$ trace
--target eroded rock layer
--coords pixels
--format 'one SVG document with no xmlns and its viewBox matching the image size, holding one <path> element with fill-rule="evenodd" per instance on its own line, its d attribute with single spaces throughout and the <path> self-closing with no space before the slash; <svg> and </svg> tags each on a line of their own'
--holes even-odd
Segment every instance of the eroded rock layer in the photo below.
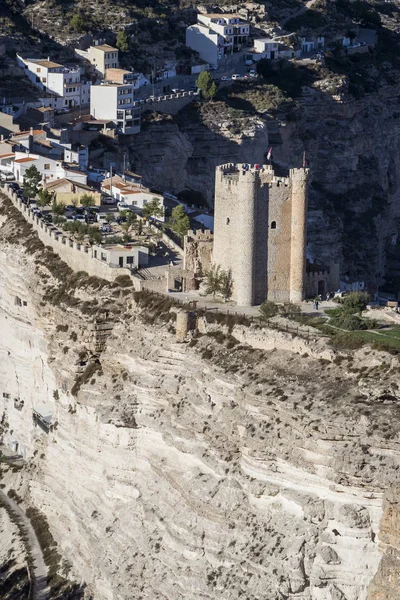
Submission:
<svg viewBox="0 0 400 600">
<path fill-rule="evenodd" d="M 296 339 L 282 337 L 279 349 L 263 350 L 235 341 L 235 331 L 202 325 L 203 335 L 188 344 L 177 344 L 169 308 L 114 284 L 71 276 L 67 271 L 59 278 L 53 263 L 46 268 L 44 249 L 9 242 L 14 227 L 11 213 L 2 216 L 0 247 L 0 412 L 3 440 L 23 452 L 28 463 L 10 484 L 25 501 L 44 512 L 64 559 L 72 565 L 70 576 L 87 584 L 86 593 L 98 600 L 205 598 L 261 600 L 366 600 L 373 579 L 374 600 L 388 588 L 384 572 L 399 555 L 393 540 L 397 535 L 397 523 L 385 502 L 393 503 L 390 494 L 398 480 L 398 359 L 370 350 L 318 359 L 319 341 L 303 340 L 299 355 Z M 52 416 L 48 433 L 32 421 L 33 410 Z"/>
</svg>

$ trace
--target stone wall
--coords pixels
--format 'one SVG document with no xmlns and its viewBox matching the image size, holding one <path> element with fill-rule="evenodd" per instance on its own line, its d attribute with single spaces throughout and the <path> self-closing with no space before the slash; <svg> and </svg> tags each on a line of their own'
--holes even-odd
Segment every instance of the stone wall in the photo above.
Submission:
<svg viewBox="0 0 400 600">
<path fill-rule="evenodd" d="M 51 246 L 64 262 L 75 271 L 85 271 L 91 276 L 98 277 L 110 281 L 114 281 L 119 275 L 128 275 L 131 279 L 136 291 L 141 291 L 141 280 L 132 276 L 130 270 L 125 268 L 114 268 L 96 259 L 92 255 L 92 251 L 90 246 L 84 243 L 80 243 L 68 237 L 52 225 L 48 225 L 42 220 L 35 216 L 31 210 L 17 198 L 17 196 L 6 186 L 1 189 L 9 197 L 13 204 L 22 214 L 25 218 L 32 226 L 37 233 L 40 240 L 46 245 Z"/>
</svg>

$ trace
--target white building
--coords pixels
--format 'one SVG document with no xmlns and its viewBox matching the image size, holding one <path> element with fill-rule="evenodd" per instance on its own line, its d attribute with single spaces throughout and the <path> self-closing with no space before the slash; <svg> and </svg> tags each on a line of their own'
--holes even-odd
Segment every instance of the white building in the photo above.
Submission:
<svg viewBox="0 0 400 600">
<path fill-rule="evenodd" d="M 306 53 L 322 49 L 325 45 L 325 40 L 324 36 L 311 36 L 309 37 L 299 37 L 299 40 L 302 53 Z"/>
<path fill-rule="evenodd" d="M 139 245 L 129 245 L 115 244 L 117 245 L 93 246 L 92 249 L 92 257 L 110 266 L 115 267 L 123 267 L 132 269 L 146 267 L 148 266 L 148 257 L 149 251 L 147 247 Z"/>
<path fill-rule="evenodd" d="M 250 25 L 241 19 L 238 15 L 220 14 L 198 14 L 198 21 L 195 25 L 189 26 L 186 30 L 186 45 L 197 52 L 203 60 L 216 67 L 219 61 L 225 53 L 232 51 L 233 47 L 237 47 L 247 43 L 249 38 L 250 29 Z"/>
<path fill-rule="evenodd" d="M 140 132 L 140 108 L 134 106 L 134 90 L 132 84 L 120 84 L 106 83 L 92 86 L 90 104 L 90 112 L 93 118 L 99 121 L 112 121 L 121 132 L 125 134 L 134 134 Z"/>
<path fill-rule="evenodd" d="M 20 152 L 16 151 L 13 163 L 13 170 L 15 178 L 18 182 L 23 183 L 25 171 L 33 165 L 35 165 L 42 177 L 42 182 L 47 182 L 65 178 L 78 183 L 87 184 L 87 178 L 86 174 L 65 163 L 60 160 L 55 160 L 51 158 L 34 154 Z"/>
<path fill-rule="evenodd" d="M 139 211 L 144 208 L 144 206 L 155 198 L 159 200 L 160 206 L 164 208 L 164 198 L 159 194 L 154 193 L 139 183 L 125 181 L 119 176 L 117 175 L 112 177 L 112 186 L 111 183 L 111 179 L 109 178 L 103 181 L 101 185 L 101 191 L 112 196 L 117 202 L 123 202 L 128 205 Z M 164 216 L 160 217 L 154 217 L 163 222 L 165 220 Z"/>
<path fill-rule="evenodd" d="M 247 43 L 250 32 L 250 26 L 247 22 L 243 21 L 239 15 L 219 13 L 214 13 L 212 14 L 198 14 L 198 23 L 203 24 L 223 37 L 227 41 L 229 46 L 239 46 Z"/>
<path fill-rule="evenodd" d="M 19 66 L 25 69 L 25 73 L 32 83 L 42 90 L 55 95 L 54 104 L 54 108 L 60 108 L 78 106 L 89 103 L 90 91 L 90 83 L 85 80 L 81 80 L 81 72 L 79 66 L 70 67 L 66 67 L 58 63 L 49 60 L 39 59 L 25 59 L 17 54 L 17 61 Z"/>
<path fill-rule="evenodd" d="M 105 82 L 109 83 L 128 84 L 132 85 L 133 89 L 137 90 L 145 85 L 150 85 L 150 80 L 142 73 L 138 73 L 129 71 L 122 69 L 116 68 L 106 69 Z"/>
<path fill-rule="evenodd" d="M 263 58 L 272 59 L 278 58 L 278 49 L 279 45 L 277 41 L 273 39 L 269 38 L 259 38 L 254 40 L 254 50 L 258 53 L 263 54 Z"/>
<path fill-rule="evenodd" d="M 74 50 L 76 55 L 89 61 L 93 69 L 98 76 L 104 77 L 107 69 L 115 68 L 119 68 L 119 50 L 107 44 L 100 44 L 98 45 L 90 46 L 87 51 L 76 49 Z"/>
<path fill-rule="evenodd" d="M 224 42 L 222 36 L 203 25 L 198 24 L 187 27 L 186 32 L 186 46 L 197 52 L 201 59 L 213 66 L 217 66 L 219 61 L 223 55 Z"/>
</svg>

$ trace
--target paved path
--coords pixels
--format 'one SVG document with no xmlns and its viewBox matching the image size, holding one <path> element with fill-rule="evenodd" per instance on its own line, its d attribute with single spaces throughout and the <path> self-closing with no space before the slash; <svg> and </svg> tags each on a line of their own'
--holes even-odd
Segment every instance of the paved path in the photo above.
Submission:
<svg viewBox="0 0 400 600">
<path fill-rule="evenodd" d="M 232 302 L 225 303 L 220 299 L 213 300 L 211 297 L 205 297 L 194 291 L 189 292 L 171 292 L 167 295 L 183 302 L 196 301 L 198 307 L 204 308 L 211 311 L 218 311 L 226 313 L 239 314 L 251 317 L 260 317 L 259 306 L 239 307 Z M 323 316 L 326 309 L 337 308 L 337 304 L 331 301 L 324 301 L 320 302 L 317 312 L 313 307 L 312 302 L 303 302 L 299 305 L 303 313 L 315 316 Z"/>
<path fill-rule="evenodd" d="M 12 512 L 16 515 L 23 526 L 28 537 L 28 544 L 27 551 L 33 560 L 34 584 L 33 596 L 34 600 L 50 600 L 50 590 L 47 584 L 48 569 L 44 561 L 43 554 L 34 530 L 29 519 L 21 508 L 16 502 L 1 491 L 0 492 L 0 498 L 3 503 L 7 505 Z"/>
</svg>

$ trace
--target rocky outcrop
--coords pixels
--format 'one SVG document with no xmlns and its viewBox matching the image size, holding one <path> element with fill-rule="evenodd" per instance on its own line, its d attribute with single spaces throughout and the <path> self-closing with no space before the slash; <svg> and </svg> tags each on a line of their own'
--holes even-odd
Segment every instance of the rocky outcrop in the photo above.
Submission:
<svg viewBox="0 0 400 600">
<path fill-rule="evenodd" d="M 243 332 L 241 344 L 225 329 L 207 330 L 188 344 L 177 344 L 167 301 L 92 282 L 54 294 L 61 284 L 34 252 L 7 242 L 8 234 L 0 239 L 0 377 L 0 412 L 5 443 L 18 443 L 28 462 L 22 472 L 7 481 L 25 501 L 43 511 L 72 577 L 87 584 L 86 593 L 98 600 L 125 600 L 135 597 L 197 599 L 201 597 L 258 600 L 331 600 L 366 600 L 371 580 L 379 574 L 382 549 L 377 540 L 387 527 L 394 536 L 391 519 L 384 520 L 383 496 L 398 482 L 398 359 L 369 350 L 320 360 L 301 349 L 252 347 Z M 94 313 L 86 310 L 88 299 L 95 295 L 113 323 L 100 350 L 92 342 L 87 330 Z M 31 420 L 33 409 L 44 412 L 51 413 L 51 426 L 47 431 Z M 0 232 L 10 232 L 8 218 Z"/>
<path fill-rule="evenodd" d="M 203 193 L 209 203 L 213 203 L 215 166 L 227 162 L 261 163 L 268 148 L 272 144 L 275 161 L 293 166 L 301 166 L 305 150 L 313 178 L 310 193 L 309 255 L 324 264 L 340 263 L 342 279 L 348 277 L 349 281 L 365 280 L 371 287 L 383 286 L 394 289 L 400 285 L 400 156 L 398 152 L 400 137 L 398 102 L 399 89 L 391 86 L 357 100 L 347 96 L 343 101 L 318 91 L 303 98 L 293 120 L 287 121 L 284 114 L 274 119 L 266 115 L 233 117 L 230 108 L 218 102 L 218 110 L 204 114 L 195 105 L 181 112 L 180 117 L 167 121 L 160 120 L 149 123 L 136 138 L 131 153 L 134 168 L 156 187 L 170 191 L 179 191 L 186 187 Z"/>
</svg>

